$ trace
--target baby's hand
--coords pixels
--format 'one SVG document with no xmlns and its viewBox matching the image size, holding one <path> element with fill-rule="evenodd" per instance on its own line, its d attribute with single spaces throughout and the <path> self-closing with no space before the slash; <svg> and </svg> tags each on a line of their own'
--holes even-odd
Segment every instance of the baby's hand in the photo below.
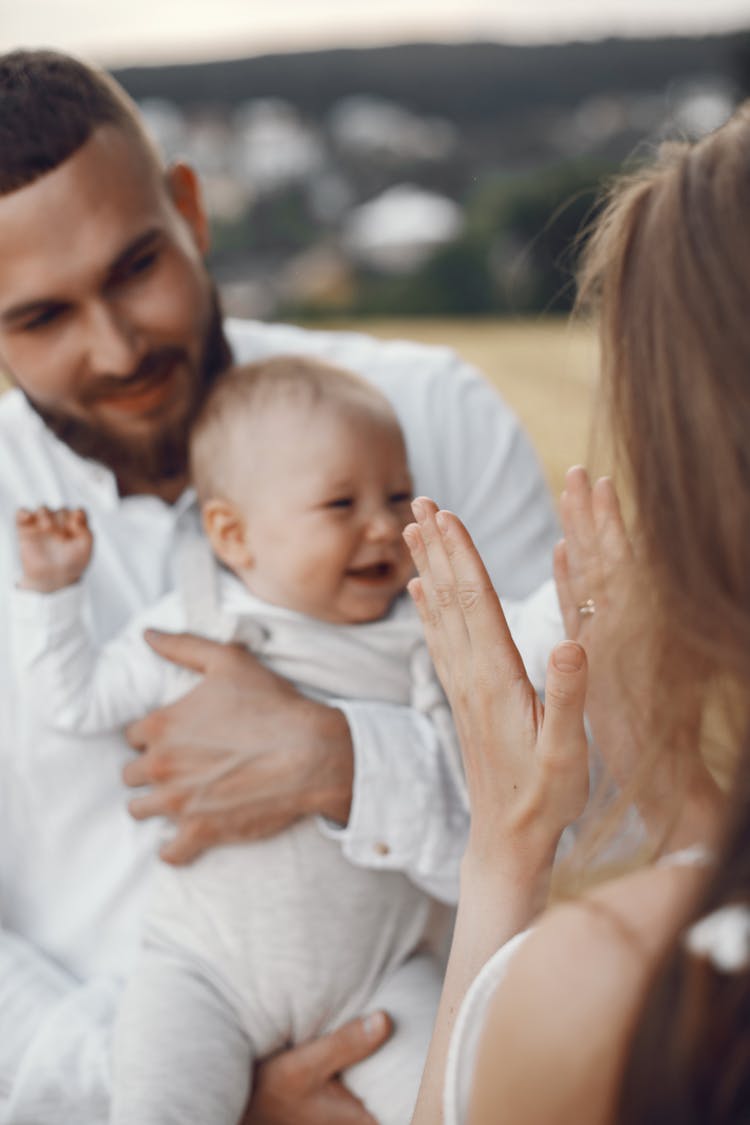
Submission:
<svg viewBox="0 0 750 1125">
<path fill-rule="evenodd" d="M 21 508 L 16 515 L 16 525 L 23 576 L 19 584 L 21 588 L 49 593 L 75 583 L 85 571 L 92 555 L 93 539 L 84 510 L 63 508 L 55 510 L 42 507 L 33 511 Z"/>
</svg>

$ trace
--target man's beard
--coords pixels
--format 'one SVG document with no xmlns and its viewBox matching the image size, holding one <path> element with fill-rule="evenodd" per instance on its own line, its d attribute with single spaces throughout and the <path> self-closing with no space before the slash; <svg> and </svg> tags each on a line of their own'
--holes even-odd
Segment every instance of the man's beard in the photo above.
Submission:
<svg viewBox="0 0 750 1125">
<path fill-rule="evenodd" d="M 190 400 L 180 418 L 144 438 L 130 437 L 91 424 L 60 411 L 44 407 L 26 395 L 27 400 L 51 431 L 82 458 L 96 461 L 108 467 L 119 481 L 133 480 L 156 485 L 186 476 L 188 468 L 188 442 L 190 429 L 211 387 L 220 373 L 231 363 L 232 354 L 223 331 L 218 295 L 214 287 L 211 296 L 211 308 L 200 362 L 189 389 Z M 133 383 L 147 383 L 150 376 L 156 376 L 174 363 L 191 364 L 187 354 L 182 348 L 168 347 L 148 354 L 131 377 Z"/>
</svg>

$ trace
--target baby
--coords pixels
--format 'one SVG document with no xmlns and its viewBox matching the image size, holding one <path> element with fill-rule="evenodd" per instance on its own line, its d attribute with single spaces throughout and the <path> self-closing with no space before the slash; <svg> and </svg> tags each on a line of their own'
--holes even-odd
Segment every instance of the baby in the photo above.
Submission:
<svg viewBox="0 0 750 1125">
<path fill-rule="evenodd" d="M 94 543 L 83 511 L 18 512 L 18 537 L 23 576 L 15 598 L 18 656 L 50 726 L 89 735 L 121 726 L 187 691 L 196 677 L 158 658 L 143 640 L 144 626 L 201 632 L 222 640 L 240 641 L 309 696 L 332 702 L 346 696 L 414 706 L 434 723 L 452 769 L 460 768 L 449 715 L 425 650 L 416 614 L 403 593 L 413 569 L 400 533 L 410 517 L 411 482 L 403 436 L 387 399 L 358 376 L 303 357 L 279 357 L 228 371 L 213 388 L 191 434 L 191 464 L 208 544 L 195 537 L 179 562 L 178 588 L 99 652 L 90 641 L 81 612 L 81 583 Z M 395 1018 L 396 1032 L 387 1046 L 343 1077 L 382 1125 L 399 1125 L 411 1116 L 440 991 L 441 972 L 424 948 L 444 910 L 397 871 L 358 869 L 345 860 L 332 833 L 312 817 L 265 841 L 213 849 L 187 869 L 158 865 L 139 961 L 126 990 L 116 1033 L 113 1122 L 237 1125 L 249 1097 L 253 1060 L 320 1033 L 369 1008 L 387 1008 Z M 521 615 L 536 622 L 528 648 L 546 652 L 562 633 L 554 603 L 539 629 L 539 611 Z"/>
</svg>

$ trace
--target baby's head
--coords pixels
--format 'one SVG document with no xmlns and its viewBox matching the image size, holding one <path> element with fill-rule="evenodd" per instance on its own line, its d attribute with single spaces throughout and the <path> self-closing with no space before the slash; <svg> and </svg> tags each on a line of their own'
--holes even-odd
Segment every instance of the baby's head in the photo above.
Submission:
<svg viewBox="0 0 750 1125">
<path fill-rule="evenodd" d="M 332 623 L 355 623 L 382 618 L 411 576 L 412 564 L 400 533 L 410 518 L 411 481 L 403 436 L 396 415 L 384 396 L 359 376 L 308 357 L 281 356 L 229 369 L 214 385 L 191 432 L 191 474 L 199 497 L 205 530 L 217 557 L 237 574 L 251 592 L 268 601 Z"/>
</svg>

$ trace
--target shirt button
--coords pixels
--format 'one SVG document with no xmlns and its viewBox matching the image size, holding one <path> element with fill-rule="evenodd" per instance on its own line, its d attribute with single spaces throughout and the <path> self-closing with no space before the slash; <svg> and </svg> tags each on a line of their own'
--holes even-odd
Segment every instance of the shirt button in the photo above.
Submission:
<svg viewBox="0 0 750 1125">
<path fill-rule="evenodd" d="M 376 842 L 373 847 L 374 852 L 378 855 L 383 856 L 390 854 L 390 848 L 388 844 L 384 842 Z"/>
</svg>

